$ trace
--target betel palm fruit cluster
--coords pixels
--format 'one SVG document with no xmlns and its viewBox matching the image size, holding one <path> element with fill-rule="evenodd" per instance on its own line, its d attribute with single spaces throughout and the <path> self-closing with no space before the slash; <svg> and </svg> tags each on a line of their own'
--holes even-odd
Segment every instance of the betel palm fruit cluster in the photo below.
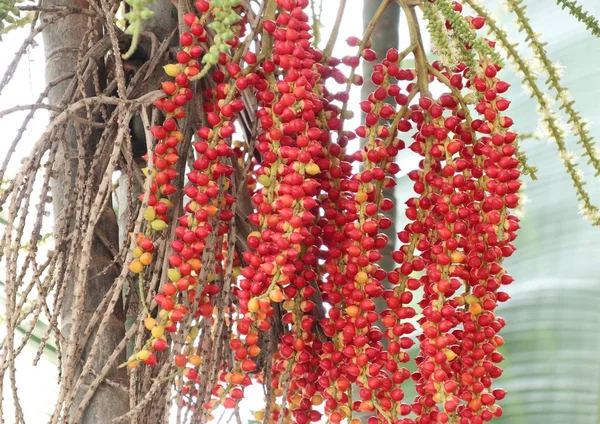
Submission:
<svg viewBox="0 0 600 424">
<path fill-rule="evenodd" d="M 502 67 L 491 55 L 476 52 L 474 68 L 457 59 L 426 63 L 418 36 L 405 51 L 390 50 L 378 59 L 366 40 L 349 39 L 357 54 L 337 59 L 313 46 L 308 0 L 269 0 L 258 17 L 237 2 L 197 1 L 198 15 L 186 14 L 177 63 L 164 68 L 171 79 L 162 84 L 165 96 L 155 103 L 166 119 L 150 130 L 157 141 L 151 155 L 152 184 L 144 201 L 147 233 L 140 235 L 130 270 L 144 278 L 145 267 L 151 265 L 155 233 L 175 224 L 164 282 L 154 297 L 156 308 L 144 321 L 149 334 L 143 349 L 130 357 L 127 365 L 172 363 L 174 386 L 182 403 L 207 422 L 218 408 L 237 408 L 249 386 L 265 385 L 265 407 L 254 416 L 272 423 L 356 422 L 367 415 L 369 423 L 483 423 L 503 413 L 498 403 L 506 393 L 492 384 L 500 375 L 503 319 L 494 314 L 498 304 L 509 299 L 503 287 L 513 281 L 501 263 L 513 253 L 518 220 L 511 212 L 519 204 L 520 173 L 506 92 L 510 86 L 501 79 Z M 404 194 L 407 225 L 398 229 L 399 248 L 391 254 L 398 267 L 387 272 L 378 265 L 390 240 L 383 232 L 394 224 L 382 214 L 394 206 L 384 193 L 395 186 L 399 167 L 395 159 L 400 150 L 419 156 L 418 168 L 407 172 L 413 192 Z M 178 126 L 193 95 L 192 81 L 199 76 L 203 123 L 197 130 L 183 188 L 177 186 L 180 146 L 184 138 Z M 362 60 L 375 62 L 371 79 L 376 88 L 359 106 L 365 119 L 357 129 L 347 129 L 349 87 L 363 82 L 354 72 Z M 481 29 L 486 22 L 480 17 L 463 16 L 461 4 L 454 2 L 452 11 L 471 32 Z M 178 190 L 184 190 L 183 215 L 173 218 L 170 197 Z M 259 36 L 259 46 L 242 41 L 244 31 Z M 412 383 L 418 396 L 409 400 L 403 390 Z M 402 65 L 408 53 L 416 57 L 413 69 Z M 482 39 L 488 53 L 495 43 Z M 225 22 L 239 23 L 233 32 Z M 362 137 L 365 147 L 353 148 Z M 407 370 L 412 359 L 417 371 Z M 419 24 L 409 18 L 413 31 Z"/>
</svg>

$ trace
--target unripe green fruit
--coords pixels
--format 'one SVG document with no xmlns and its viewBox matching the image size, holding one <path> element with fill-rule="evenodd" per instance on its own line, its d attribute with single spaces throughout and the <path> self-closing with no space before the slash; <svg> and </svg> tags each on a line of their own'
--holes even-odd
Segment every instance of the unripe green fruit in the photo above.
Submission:
<svg viewBox="0 0 600 424">
<path fill-rule="evenodd" d="M 162 220 L 155 220 L 151 222 L 151 228 L 156 231 L 161 231 L 165 229 L 168 225 Z"/>
</svg>

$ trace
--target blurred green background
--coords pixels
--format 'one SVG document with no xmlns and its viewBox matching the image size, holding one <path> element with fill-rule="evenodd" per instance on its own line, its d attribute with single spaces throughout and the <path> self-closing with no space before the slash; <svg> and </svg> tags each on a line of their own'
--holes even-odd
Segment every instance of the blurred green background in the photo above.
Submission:
<svg viewBox="0 0 600 424">
<path fill-rule="evenodd" d="M 593 227 L 578 214 L 578 203 L 571 184 L 557 155 L 555 144 L 543 138 L 522 143 L 533 165 L 538 167 L 538 181 L 526 181 L 526 198 L 516 254 L 506 262 L 506 267 L 516 280 L 509 288 L 512 299 L 498 310 L 508 323 L 502 333 L 506 341 L 503 351 L 505 372 L 498 383 L 510 393 L 501 404 L 505 413 L 499 423 L 522 424 L 560 423 L 587 424 L 600 422 L 600 228 Z M 591 133 L 600 139 L 600 40 L 588 33 L 580 23 L 556 6 L 553 0 L 526 1 L 533 27 L 544 36 L 550 57 L 565 66 L 564 82 L 571 90 L 578 109 L 591 123 Z M 519 131 L 523 134 L 537 129 L 536 104 L 521 90 L 518 78 L 514 74 L 511 78 L 511 111 Z M 596 203 L 600 199 L 599 179 L 582 163 L 589 189 Z M 502 18 L 503 23 L 515 33 L 512 17 L 496 2 L 484 2 Z M 600 0 L 579 0 L 580 5 L 600 17 Z M 572 136 L 569 140 L 569 150 L 581 153 Z M 521 46 L 520 50 L 525 57 L 532 55 L 528 49 Z"/>
<path fill-rule="evenodd" d="M 507 342 L 501 350 L 506 359 L 501 365 L 505 372 L 494 386 L 506 388 L 508 395 L 500 404 L 504 410 L 503 417 L 493 421 L 501 424 L 591 424 L 600 422 L 600 228 L 594 227 L 578 213 L 578 203 L 571 183 L 558 156 L 555 144 L 542 132 L 540 140 L 532 139 L 521 142 L 531 164 L 538 168 L 537 182 L 525 177 L 525 199 L 516 253 L 504 263 L 508 271 L 516 280 L 507 290 L 513 298 L 499 307 L 498 314 L 506 319 L 507 324 L 501 333 Z M 542 34 L 550 59 L 565 66 L 563 82 L 571 90 L 577 109 L 591 124 L 591 133 L 600 140 L 600 40 L 586 31 L 584 26 L 557 6 L 555 0 L 526 0 L 525 4 L 534 29 Z M 509 115 L 515 120 L 515 130 L 522 134 L 539 132 L 536 104 L 521 87 L 520 80 L 511 67 L 504 75 L 512 86 L 506 96 L 512 101 Z M 505 9 L 503 0 L 481 1 L 504 26 L 511 38 L 520 43 L 519 50 L 524 58 L 533 57 L 514 23 L 514 16 Z M 585 163 L 581 163 L 592 199 L 597 205 L 600 201 L 600 181 Z M 578 0 L 579 4 L 596 16 L 600 16 L 600 0 Z M 569 130 L 568 149 L 578 154 L 582 152 Z M 411 189 L 409 182 L 403 181 L 398 186 L 399 194 Z M 539 74 L 540 83 L 546 76 Z M 400 218 L 399 229 L 405 224 Z"/>
<path fill-rule="evenodd" d="M 498 315 L 504 317 L 508 325 L 500 333 L 507 343 L 500 349 L 506 360 L 500 365 L 504 370 L 502 377 L 495 382 L 495 387 L 503 387 L 509 393 L 500 404 L 504 411 L 503 417 L 492 422 L 502 424 L 585 424 L 600 423 L 600 229 L 581 217 L 574 190 L 558 155 L 555 143 L 539 131 L 537 105 L 521 87 L 520 79 L 509 65 L 503 75 L 512 86 L 506 96 L 512 103 L 508 113 L 515 121 L 515 131 L 521 134 L 536 133 L 540 138 L 520 142 L 529 158 L 529 164 L 538 168 L 536 182 L 524 176 L 525 192 L 519 236 L 515 244 L 518 250 L 504 264 L 516 281 L 506 288 L 512 298 L 498 308 Z M 557 6 L 555 0 L 525 0 L 532 27 L 542 34 L 550 58 L 564 66 L 563 84 L 570 88 L 577 110 L 591 123 L 590 131 L 600 143 L 600 40 L 589 33 L 581 23 Z M 503 0 L 489 0 L 481 3 L 502 23 L 512 40 L 520 43 L 519 50 L 524 58 L 531 58 L 532 54 L 514 23 L 514 16 L 505 9 Z M 600 204 L 600 180 L 586 164 L 580 162 L 593 203 Z M 413 185 L 405 179 L 397 185 L 398 230 L 406 224 L 402 202 Z M 600 18 L 600 0 L 578 0 L 580 4 L 595 16 Z M 582 151 L 568 129 L 568 149 L 580 155 Z M 539 82 L 545 81 L 545 75 L 539 74 Z M 407 386 L 407 399 L 413 396 Z"/>
</svg>

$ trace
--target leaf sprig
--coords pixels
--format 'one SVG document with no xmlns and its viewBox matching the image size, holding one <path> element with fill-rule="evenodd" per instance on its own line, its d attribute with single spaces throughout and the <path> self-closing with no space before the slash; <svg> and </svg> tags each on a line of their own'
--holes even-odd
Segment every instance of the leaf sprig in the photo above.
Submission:
<svg viewBox="0 0 600 424">
<path fill-rule="evenodd" d="M 596 18 L 587 11 L 580 5 L 574 0 L 557 0 L 557 3 L 563 10 L 568 9 L 569 13 L 573 16 L 579 21 L 583 23 L 590 32 L 597 37 L 600 37 L 600 24 Z"/>
</svg>

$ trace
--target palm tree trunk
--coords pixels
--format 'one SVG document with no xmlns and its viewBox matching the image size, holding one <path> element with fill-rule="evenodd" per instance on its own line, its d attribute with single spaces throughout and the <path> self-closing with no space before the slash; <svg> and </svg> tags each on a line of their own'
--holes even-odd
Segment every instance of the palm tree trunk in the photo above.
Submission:
<svg viewBox="0 0 600 424">
<path fill-rule="evenodd" d="M 87 271 L 87 281 L 76 281 L 75 276 L 68 276 L 70 283 L 65 290 L 61 312 L 61 331 L 67 340 L 71 337 L 73 295 L 76 284 L 85 284 L 85 300 L 82 323 L 88 322 L 118 274 L 117 266 L 110 266 L 114 256 L 97 237 L 91 247 L 93 261 Z M 46 80 L 49 82 L 73 73 L 76 68 L 78 54 L 89 28 L 88 17 L 81 14 L 71 14 L 44 28 L 43 35 L 46 63 Z M 52 183 L 53 209 L 56 230 L 61 226 L 61 214 L 72 200 L 73 191 L 68 189 L 76 183 L 78 161 L 85 160 L 89 165 L 90 155 L 98 138 L 98 134 L 93 133 L 86 139 L 88 150 L 88 157 L 80 157 L 77 150 L 77 134 L 73 125 L 69 125 L 64 136 L 64 141 L 59 149 L 55 169 L 60 171 Z M 80 423 L 109 423 L 115 418 L 127 412 L 129 405 L 127 392 L 106 383 L 101 383 L 81 418 Z M 124 336 L 124 317 L 122 305 L 117 305 L 92 366 L 94 371 L 99 372 Z M 109 203 L 96 229 L 113 246 L 118 246 L 118 227 L 116 217 Z M 43 5 L 48 7 L 59 6 L 76 7 L 87 9 L 90 5 L 84 0 L 46 0 Z M 48 96 L 50 104 L 59 104 L 70 78 L 52 88 Z M 125 386 L 127 374 L 125 369 L 114 369 L 106 377 Z M 74 405 L 78 405 L 88 388 L 87 384 L 83 384 L 78 387 Z M 86 359 L 95 340 L 92 336 L 81 354 L 82 362 Z M 89 82 L 85 86 L 86 95 L 94 95 L 93 88 Z M 83 324 L 79 333 L 86 329 Z M 78 369 L 76 376 L 81 373 Z"/>
</svg>

